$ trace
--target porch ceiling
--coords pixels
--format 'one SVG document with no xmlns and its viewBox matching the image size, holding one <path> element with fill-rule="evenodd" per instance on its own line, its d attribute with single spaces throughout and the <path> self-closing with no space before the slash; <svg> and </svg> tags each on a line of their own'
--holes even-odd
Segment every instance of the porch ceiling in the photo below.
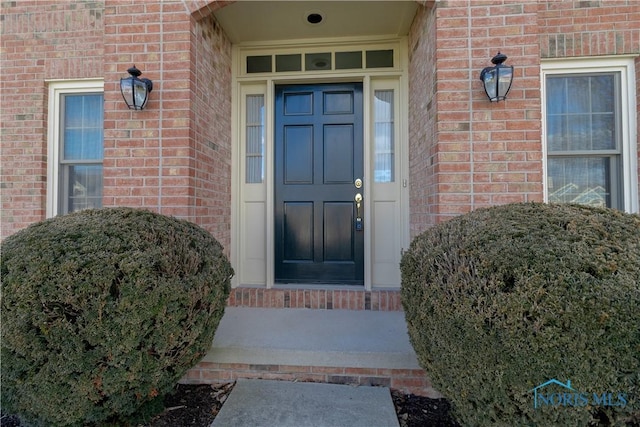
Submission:
<svg viewBox="0 0 640 427">
<path fill-rule="evenodd" d="M 381 35 L 402 36 L 407 34 L 418 6 L 415 0 L 359 1 L 248 1 L 240 0 L 215 12 L 215 16 L 233 43 L 306 39 L 330 37 L 351 37 Z M 322 15 L 322 22 L 315 24 L 308 23 L 307 17 L 313 13 Z"/>
</svg>

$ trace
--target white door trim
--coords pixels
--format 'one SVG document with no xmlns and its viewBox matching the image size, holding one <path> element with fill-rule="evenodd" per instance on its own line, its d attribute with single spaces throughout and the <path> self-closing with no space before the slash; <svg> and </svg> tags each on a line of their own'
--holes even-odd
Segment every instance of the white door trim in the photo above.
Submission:
<svg viewBox="0 0 640 427">
<path fill-rule="evenodd" d="M 365 201 L 364 206 L 365 259 L 364 286 L 365 290 L 399 287 L 399 267 L 400 251 L 409 245 L 408 156 L 408 125 L 407 38 L 365 40 L 315 41 L 303 44 L 280 44 L 253 46 L 237 46 L 233 47 L 232 134 L 232 181 L 231 260 L 236 272 L 232 286 L 254 286 L 271 288 L 275 285 L 274 249 L 274 164 L 273 151 L 275 86 L 281 84 L 348 82 L 362 82 L 363 86 L 364 190 Z M 394 209 L 396 223 L 386 225 L 395 228 L 391 235 L 398 237 L 397 242 L 389 247 L 397 251 L 392 261 L 398 271 L 391 283 L 377 281 L 373 274 L 373 264 L 376 258 L 373 248 L 374 242 L 372 199 L 374 195 L 372 154 L 373 122 L 372 100 L 375 88 L 390 86 L 397 89 L 395 113 L 397 118 L 395 127 L 396 153 L 396 179 L 397 205 Z M 378 49 L 394 49 L 394 66 L 390 68 L 347 70 L 332 70 L 255 74 L 247 74 L 244 69 L 247 55 L 274 54 L 280 53 L 339 50 Z M 264 95 L 264 125 L 263 129 L 264 151 L 264 180 L 259 183 L 246 184 L 246 135 L 245 100 L 247 95 Z"/>
</svg>

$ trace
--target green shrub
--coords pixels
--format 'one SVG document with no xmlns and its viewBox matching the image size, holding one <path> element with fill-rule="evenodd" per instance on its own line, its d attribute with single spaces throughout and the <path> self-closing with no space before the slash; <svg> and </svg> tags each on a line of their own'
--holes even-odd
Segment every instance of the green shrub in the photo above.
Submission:
<svg viewBox="0 0 640 427">
<path fill-rule="evenodd" d="M 207 232 L 191 223 L 141 210 L 125 208 L 113 208 L 83 211 L 37 223 L 7 238 L 2 244 L 1 267 L 2 291 L 1 312 L 2 408 L 37 425 L 79 425 L 121 420 L 168 392 L 190 367 L 200 361 L 210 347 L 216 329 L 223 314 L 233 272 L 220 244 Z"/>
<path fill-rule="evenodd" d="M 514 426 L 589 425 L 595 423 L 622 425 L 639 412 L 640 370 L 640 217 L 613 210 L 571 205 L 515 204 L 478 210 L 433 227 L 415 238 L 401 262 L 402 280 L 401 296 L 411 340 L 421 364 L 437 389 L 453 402 L 455 415 L 464 426 Z M 538 390 L 548 401 L 538 400 L 539 408 L 534 408 L 534 388 L 552 379 L 565 383 L 569 380 L 574 391 L 553 384 Z M 605 392 L 612 392 L 612 402 L 600 400 Z M 617 393 L 622 393 L 627 405 L 611 406 L 607 403 L 623 405 Z"/>
</svg>

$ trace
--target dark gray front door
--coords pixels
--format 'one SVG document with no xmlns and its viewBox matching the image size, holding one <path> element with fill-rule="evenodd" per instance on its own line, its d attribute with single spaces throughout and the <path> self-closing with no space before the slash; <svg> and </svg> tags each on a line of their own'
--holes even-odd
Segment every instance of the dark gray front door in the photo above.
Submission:
<svg viewBox="0 0 640 427">
<path fill-rule="evenodd" d="M 275 129 L 275 283 L 333 283 L 363 285 L 364 275 L 364 241 L 362 227 L 356 226 L 356 219 L 363 209 L 357 210 L 355 200 L 356 193 L 363 193 L 363 188 L 355 188 L 354 181 L 363 177 L 362 83 L 347 84 L 288 85 L 276 87 Z"/>
</svg>

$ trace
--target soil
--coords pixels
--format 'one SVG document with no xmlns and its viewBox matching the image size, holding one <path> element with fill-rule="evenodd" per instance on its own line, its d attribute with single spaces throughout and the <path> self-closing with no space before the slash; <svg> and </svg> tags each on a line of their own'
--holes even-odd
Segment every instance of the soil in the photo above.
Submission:
<svg viewBox="0 0 640 427">
<path fill-rule="evenodd" d="M 231 390 L 234 384 L 202 385 L 177 385 L 173 392 L 165 397 L 164 404 L 165 408 L 163 412 L 153 418 L 145 427 L 209 427 L 215 418 Z M 395 390 L 391 390 L 392 398 L 399 421 L 400 427 L 460 427 L 451 417 L 449 403 L 444 399 L 434 399 L 413 395 L 407 395 Z M 20 422 L 16 417 L 9 415 L 3 415 L 0 421 L 1 427 L 20 427 Z"/>
</svg>

